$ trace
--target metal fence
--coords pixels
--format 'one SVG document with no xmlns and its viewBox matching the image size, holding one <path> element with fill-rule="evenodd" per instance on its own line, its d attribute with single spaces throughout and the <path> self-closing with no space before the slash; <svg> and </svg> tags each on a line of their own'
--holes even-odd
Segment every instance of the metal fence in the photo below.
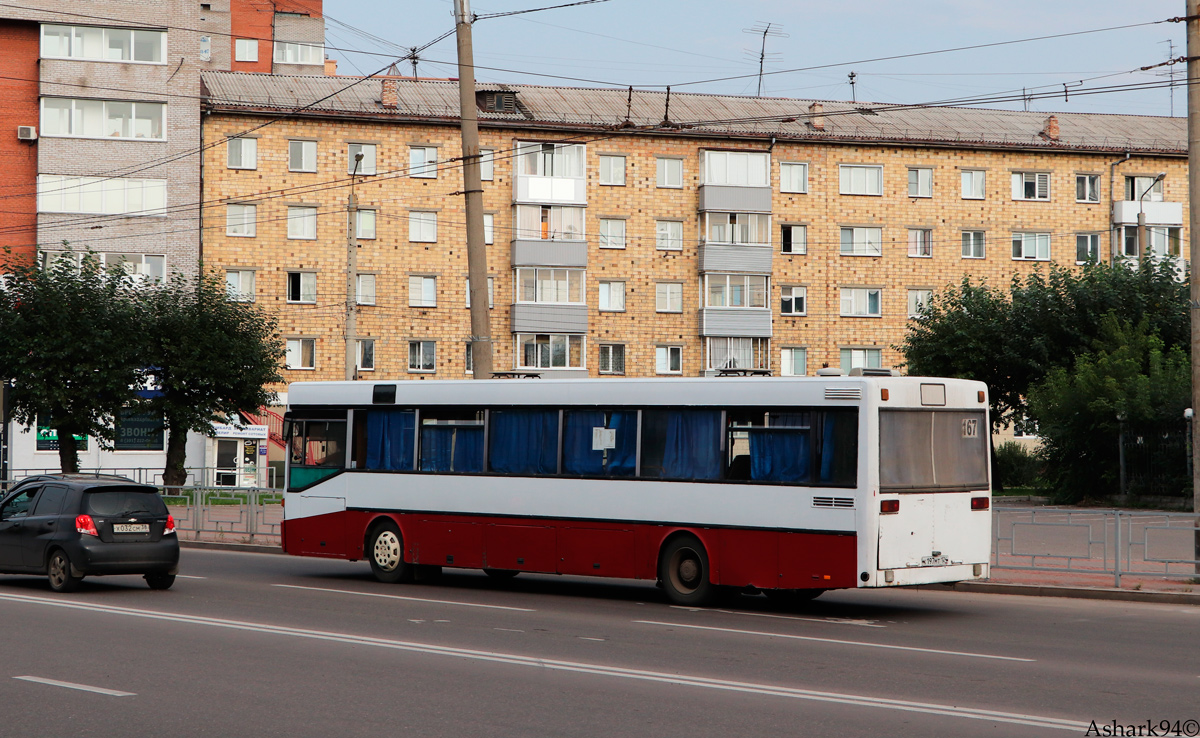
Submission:
<svg viewBox="0 0 1200 738">
<path fill-rule="evenodd" d="M 163 486 L 163 472 L 161 468 L 132 467 L 128 468 L 110 467 L 102 468 L 80 467 L 79 474 L 114 475 L 124 476 L 139 483 Z M 186 467 L 186 487 L 204 485 L 209 480 L 218 479 L 220 475 L 237 476 L 237 471 L 224 468 L 210 467 Z M 9 475 L 12 479 L 21 479 L 28 476 L 43 474 L 61 474 L 61 467 L 52 468 L 23 468 L 10 470 Z M 282 469 L 275 466 L 267 466 L 267 487 L 282 488 Z M 218 487 L 224 489 L 233 489 L 230 487 Z"/>
<path fill-rule="evenodd" d="M 280 545 L 283 514 L 282 494 L 280 490 L 263 488 L 194 487 L 171 487 L 162 489 L 164 500 L 175 519 L 178 532 L 184 539 L 266 545 Z"/>
<path fill-rule="evenodd" d="M 1113 575 L 1115 586 L 1120 587 L 1123 574 L 1185 579 L 1197 577 L 1200 564 L 1200 516 L 1193 514 L 1109 509 L 1085 510 L 1054 508 L 1018 508 L 996 507 L 993 516 L 993 569 Z"/>
</svg>

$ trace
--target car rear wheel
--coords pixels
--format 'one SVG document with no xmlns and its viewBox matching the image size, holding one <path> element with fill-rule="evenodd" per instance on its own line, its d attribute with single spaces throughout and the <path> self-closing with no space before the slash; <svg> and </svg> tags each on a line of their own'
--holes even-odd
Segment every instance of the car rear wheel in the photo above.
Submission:
<svg viewBox="0 0 1200 738">
<path fill-rule="evenodd" d="M 167 590 L 172 586 L 176 578 L 175 574 L 154 573 L 156 574 L 148 574 L 144 575 L 144 579 L 149 587 L 154 590 Z"/>
<path fill-rule="evenodd" d="M 403 544 L 400 531 L 394 523 L 387 522 L 381 524 L 374 529 L 369 537 L 368 549 L 369 559 L 373 574 L 378 581 L 386 583 L 395 583 L 412 580 L 412 567 L 403 560 Z"/>
<path fill-rule="evenodd" d="M 75 591 L 84 577 L 72 574 L 70 560 L 65 551 L 58 549 L 51 554 L 48 566 L 48 572 L 49 584 L 54 591 L 63 593 Z"/>
</svg>

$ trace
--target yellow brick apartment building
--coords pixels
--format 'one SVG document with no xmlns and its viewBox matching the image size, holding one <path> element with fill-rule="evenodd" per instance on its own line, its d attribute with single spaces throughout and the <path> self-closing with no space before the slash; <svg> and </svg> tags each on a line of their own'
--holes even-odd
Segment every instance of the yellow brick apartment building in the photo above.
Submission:
<svg viewBox="0 0 1200 738">
<path fill-rule="evenodd" d="M 893 367 L 903 360 L 894 347 L 928 295 L 968 275 L 1003 287 L 1013 276 L 1093 260 L 1179 258 L 1187 220 L 1186 136 L 1184 119 L 937 108 L 531 86 L 491 86 L 478 93 L 495 368 L 562 376 L 706 375 L 728 368 L 769 370 L 774 375 L 812 374 L 821 367 Z M 203 265 L 225 272 L 234 299 L 253 300 L 277 315 L 287 343 L 287 381 L 343 378 L 347 292 L 347 200 L 352 182 L 359 205 L 356 309 L 359 378 L 462 378 L 469 372 L 467 270 L 456 82 L 450 81 L 284 76 L 212 72 L 204 74 Z M 1136 236 L 1139 211 L 1149 224 L 1144 244 Z"/>
</svg>

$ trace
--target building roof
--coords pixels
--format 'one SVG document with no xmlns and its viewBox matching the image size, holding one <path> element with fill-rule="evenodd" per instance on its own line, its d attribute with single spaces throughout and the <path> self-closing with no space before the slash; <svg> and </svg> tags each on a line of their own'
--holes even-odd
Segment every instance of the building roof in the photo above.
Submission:
<svg viewBox="0 0 1200 738">
<path fill-rule="evenodd" d="M 479 84 L 478 92 L 515 91 L 518 111 L 509 113 L 478 111 L 481 125 L 507 124 L 522 128 L 611 129 L 623 126 L 663 134 L 824 141 L 1022 149 L 1124 151 L 1185 155 L 1187 151 L 1186 118 L 1106 114 L 1027 112 L 961 107 L 942 107 L 670 92 L 665 92 L 526 85 Z M 202 76 L 206 105 L 213 110 L 272 113 L 295 111 L 321 116 L 332 115 L 404 120 L 421 119 L 458 123 L 458 89 L 456 81 L 390 78 L 387 83 L 396 85 L 396 108 L 383 107 L 381 78 L 278 75 L 206 71 Z M 1050 117 L 1057 119 L 1058 137 L 1054 139 Z M 823 110 L 812 111 L 814 102 Z"/>
</svg>

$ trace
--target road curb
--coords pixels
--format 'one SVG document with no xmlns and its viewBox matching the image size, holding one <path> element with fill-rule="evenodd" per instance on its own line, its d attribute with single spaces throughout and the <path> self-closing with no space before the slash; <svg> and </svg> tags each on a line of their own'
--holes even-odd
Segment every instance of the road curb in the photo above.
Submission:
<svg viewBox="0 0 1200 738">
<path fill-rule="evenodd" d="M 181 547 L 202 550 L 229 551 L 272 554 L 283 554 L 283 549 L 279 546 L 255 544 L 201 541 L 199 540 L 184 540 L 179 541 Z"/>
<path fill-rule="evenodd" d="M 932 585 L 920 587 L 927 589 L 949 588 L 955 591 L 991 594 L 999 594 L 1121 601 L 1200 606 L 1200 593 L 1170 592 L 1102 588 L 1074 587 L 1052 585 L 1037 585 L 991 582 L 959 582 L 952 585 Z"/>
</svg>

